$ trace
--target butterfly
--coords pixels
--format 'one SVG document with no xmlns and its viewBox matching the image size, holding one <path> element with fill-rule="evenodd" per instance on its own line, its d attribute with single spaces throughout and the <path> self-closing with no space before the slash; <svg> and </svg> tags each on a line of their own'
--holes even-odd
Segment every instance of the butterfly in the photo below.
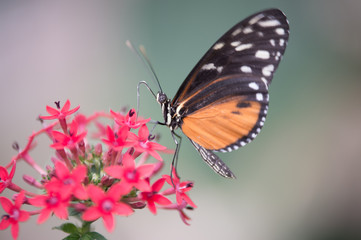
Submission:
<svg viewBox="0 0 361 240">
<path fill-rule="evenodd" d="M 180 128 L 200 154 L 203 160 L 218 174 L 227 178 L 236 178 L 230 169 L 214 152 L 229 152 L 242 147 L 253 140 L 260 132 L 264 124 L 268 109 L 269 97 L 268 90 L 274 74 L 285 51 L 289 35 L 289 25 L 286 16 L 279 9 L 269 9 L 254 14 L 246 18 L 234 26 L 216 41 L 196 65 L 184 81 L 173 99 L 169 99 L 161 89 L 156 95 L 156 100 L 161 106 L 164 119 L 164 123 L 158 123 L 169 127 L 174 140 L 176 135 L 175 130 Z M 177 145 L 175 156 L 177 157 L 179 150 Z"/>
</svg>

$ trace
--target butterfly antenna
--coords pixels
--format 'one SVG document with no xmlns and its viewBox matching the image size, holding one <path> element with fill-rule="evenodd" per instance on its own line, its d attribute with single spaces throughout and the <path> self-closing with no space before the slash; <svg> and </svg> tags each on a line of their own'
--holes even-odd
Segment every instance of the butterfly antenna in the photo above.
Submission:
<svg viewBox="0 0 361 240">
<path fill-rule="evenodd" d="M 139 46 L 139 50 L 136 49 L 132 43 L 128 40 L 127 39 L 126 44 L 131 50 L 135 52 L 142 61 L 146 67 L 150 72 L 153 77 L 153 79 L 156 83 L 158 86 L 160 91 L 163 92 L 158 78 L 152 65 L 148 57 L 147 58 L 145 47 L 141 45 Z"/>
</svg>

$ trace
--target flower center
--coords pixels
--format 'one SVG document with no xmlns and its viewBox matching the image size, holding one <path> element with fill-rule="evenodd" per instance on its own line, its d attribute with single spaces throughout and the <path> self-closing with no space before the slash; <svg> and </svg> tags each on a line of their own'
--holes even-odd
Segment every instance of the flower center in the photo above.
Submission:
<svg viewBox="0 0 361 240">
<path fill-rule="evenodd" d="M 138 175 L 136 171 L 137 170 L 128 170 L 125 175 L 125 179 L 126 178 L 128 182 L 136 182 L 138 179 Z"/>
<path fill-rule="evenodd" d="M 110 200 L 106 199 L 108 200 L 103 201 L 102 205 L 101 206 L 103 211 L 107 213 L 112 211 L 113 207 L 114 207 L 114 203 Z"/>
<path fill-rule="evenodd" d="M 57 205 L 59 201 L 58 197 L 53 195 L 49 197 L 46 201 L 47 204 L 53 206 Z"/>
<path fill-rule="evenodd" d="M 19 210 L 15 208 L 15 209 L 12 210 L 12 212 L 11 217 L 15 220 L 17 221 L 20 215 L 20 214 Z"/>
<path fill-rule="evenodd" d="M 72 178 L 67 178 L 63 181 L 64 185 L 72 185 L 74 182 Z"/>
<path fill-rule="evenodd" d="M 148 141 L 143 141 L 139 142 L 139 144 L 142 148 L 147 149 L 149 148 L 148 143 Z"/>
</svg>

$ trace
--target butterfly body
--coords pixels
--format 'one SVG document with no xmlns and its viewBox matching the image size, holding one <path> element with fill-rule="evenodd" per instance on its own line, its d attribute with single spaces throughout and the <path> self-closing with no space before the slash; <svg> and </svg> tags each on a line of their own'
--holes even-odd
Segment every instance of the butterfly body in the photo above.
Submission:
<svg viewBox="0 0 361 240">
<path fill-rule="evenodd" d="M 264 124 L 268 109 L 269 96 L 268 91 L 273 75 L 284 53 L 288 39 L 289 26 L 285 16 L 279 9 L 270 9 L 252 15 L 238 23 L 227 32 L 210 48 L 193 69 L 180 87 L 172 101 L 161 90 L 157 95 L 157 100 L 161 107 L 165 123 L 170 129 L 173 135 L 178 127 L 189 138 L 204 160 L 213 170 L 222 176 L 230 178 L 235 178 L 231 171 L 213 151 L 229 152 L 237 149 L 252 141 L 259 133 Z"/>
</svg>

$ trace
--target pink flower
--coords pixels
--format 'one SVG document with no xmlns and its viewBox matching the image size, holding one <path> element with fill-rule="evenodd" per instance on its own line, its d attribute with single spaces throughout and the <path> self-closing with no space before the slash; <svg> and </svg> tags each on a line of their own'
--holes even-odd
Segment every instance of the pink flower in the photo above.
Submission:
<svg viewBox="0 0 361 240">
<path fill-rule="evenodd" d="M 15 173 L 16 165 L 16 161 L 13 161 L 13 165 L 9 175 L 7 169 L 1 166 L 0 167 L 0 193 L 2 193 L 6 187 L 7 189 L 7 187 L 12 184 L 12 179 Z"/>
<path fill-rule="evenodd" d="M 127 194 L 119 183 L 112 186 L 106 193 L 100 188 L 94 185 L 88 185 L 88 193 L 91 199 L 95 205 L 87 209 L 82 216 L 82 219 L 86 221 L 93 221 L 101 217 L 105 226 L 109 232 L 114 231 L 114 214 L 124 216 L 128 216 L 134 212 L 131 207 L 124 203 L 119 201 L 123 194 Z"/>
<path fill-rule="evenodd" d="M 66 147 L 70 149 L 74 149 L 76 148 L 78 143 L 83 140 L 87 133 L 86 131 L 83 132 L 77 135 L 78 128 L 78 124 L 76 121 L 72 121 L 70 128 L 69 135 L 56 131 L 52 131 L 52 134 L 55 141 L 56 142 L 50 146 L 53 148 L 59 150 L 63 149 Z"/>
<path fill-rule="evenodd" d="M 79 165 L 71 171 L 68 169 L 64 163 L 60 161 L 55 161 L 55 172 L 56 176 L 52 177 L 51 181 L 46 184 L 47 188 L 59 192 L 63 196 L 67 196 L 72 194 L 79 199 L 84 200 L 88 198 L 87 192 L 82 184 L 87 175 L 87 167 L 84 165 Z"/>
<path fill-rule="evenodd" d="M 65 119 L 66 117 L 67 116 L 72 114 L 77 111 L 80 107 L 80 106 L 77 107 L 73 109 L 69 110 L 70 108 L 70 102 L 71 101 L 67 100 L 63 107 L 60 111 L 58 109 L 60 109 L 60 106 L 56 109 L 49 106 L 46 106 L 46 111 L 51 115 L 49 116 L 40 116 L 40 118 L 44 120 L 61 119 Z"/>
<path fill-rule="evenodd" d="M 186 206 L 188 205 L 186 201 L 182 201 L 182 203 L 180 204 L 176 203 L 164 206 L 161 207 L 164 209 L 174 209 L 178 211 L 182 220 L 186 225 L 191 225 L 187 222 L 192 219 L 186 215 L 184 211 L 184 209 L 190 209 Z"/>
<path fill-rule="evenodd" d="M 0 230 L 4 230 L 5 229 L 9 226 L 11 225 L 11 232 L 14 239 L 17 239 L 19 230 L 19 222 L 23 222 L 27 220 L 29 218 L 30 214 L 26 211 L 20 210 L 21 205 L 22 205 L 25 198 L 25 194 L 22 190 L 18 195 L 15 200 L 14 204 L 8 199 L 4 197 L 0 196 L 0 202 L 4 210 L 7 214 L 2 216 L 1 219 L 0 226 Z"/>
<path fill-rule="evenodd" d="M 113 116 L 116 123 L 121 126 L 127 126 L 130 128 L 136 129 L 140 127 L 141 125 L 145 124 L 150 121 L 150 118 L 146 119 L 142 119 L 142 118 L 137 119 L 137 115 L 135 109 L 131 109 L 126 116 L 123 115 L 117 112 L 110 110 L 112 116 Z"/>
<path fill-rule="evenodd" d="M 150 211 L 154 214 L 156 214 L 157 211 L 155 203 L 159 204 L 160 205 L 168 205 L 172 203 L 169 199 L 158 193 L 161 189 L 163 186 L 165 182 L 165 180 L 164 178 L 160 178 L 154 183 L 153 184 L 150 192 L 142 192 L 141 195 L 141 199 L 145 201 L 147 201 L 147 205 Z"/>
<path fill-rule="evenodd" d="M 121 127 L 116 134 L 114 133 L 112 129 L 108 126 L 107 129 L 107 139 L 102 139 L 102 141 L 116 151 L 122 151 L 124 147 L 132 146 L 130 145 L 132 144 L 126 141 L 129 131 L 130 130 L 126 127 Z"/>
<path fill-rule="evenodd" d="M 68 213 L 67 209 L 69 206 L 70 196 L 69 194 L 65 195 L 63 195 L 59 192 L 57 191 L 58 189 L 51 185 L 45 185 L 45 189 L 47 190 L 47 195 L 39 195 L 33 198 L 29 199 L 30 204 L 35 206 L 42 207 L 44 208 L 41 211 L 37 222 L 40 224 L 45 222 L 49 217 L 51 213 L 54 213 L 58 218 L 63 219 L 63 220 L 68 218 Z"/>
<path fill-rule="evenodd" d="M 173 175 L 172 179 L 169 175 L 163 175 L 163 177 L 169 185 L 173 186 L 174 183 L 174 187 L 170 189 L 163 192 L 165 195 L 169 194 L 176 193 L 176 199 L 178 204 L 180 204 L 184 201 L 185 201 L 191 206 L 195 208 L 197 207 L 189 197 L 186 193 L 186 192 L 190 191 L 193 187 L 193 182 L 189 181 L 180 182 L 180 180 L 177 175 L 175 169 L 173 167 Z"/>
<path fill-rule="evenodd" d="M 138 136 L 133 133 L 129 132 L 129 137 L 134 143 L 134 147 L 136 151 L 141 152 L 145 152 L 150 155 L 159 160 L 162 161 L 162 160 L 161 156 L 155 151 L 162 151 L 166 149 L 166 147 L 154 142 L 149 141 L 149 131 L 146 125 L 142 125 L 139 130 L 138 132 Z"/>
<path fill-rule="evenodd" d="M 132 189 L 134 187 L 141 191 L 151 191 L 151 189 L 148 181 L 144 180 L 152 174 L 154 168 L 154 164 L 146 164 L 136 167 L 134 159 L 129 153 L 125 153 L 123 157 L 122 162 L 122 166 L 116 165 L 105 168 L 105 172 L 112 177 L 119 179 L 122 179 L 120 183 L 123 187 L 125 192 L 129 193 Z"/>
</svg>

